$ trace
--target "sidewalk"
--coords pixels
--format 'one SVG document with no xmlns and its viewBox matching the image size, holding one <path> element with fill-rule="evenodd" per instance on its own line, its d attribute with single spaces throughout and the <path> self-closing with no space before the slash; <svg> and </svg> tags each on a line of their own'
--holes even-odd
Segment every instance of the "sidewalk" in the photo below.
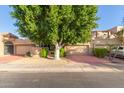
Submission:
<svg viewBox="0 0 124 93">
<path fill-rule="evenodd" d="M 21 73 L 26 72 L 30 73 L 31 72 L 37 72 L 35 73 L 42 72 L 123 72 L 124 70 L 121 70 L 117 68 L 110 66 L 104 65 L 106 64 L 93 65 L 85 63 L 75 63 L 68 60 L 64 59 L 58 61 L 50 60 L 52 59 L 31 58 L 22 58 L 24 59 L 14 61 L 9 63 L 4 64 L 0 64 L 0 71 L 3 72 L 17 72 Z"/>
</svg>

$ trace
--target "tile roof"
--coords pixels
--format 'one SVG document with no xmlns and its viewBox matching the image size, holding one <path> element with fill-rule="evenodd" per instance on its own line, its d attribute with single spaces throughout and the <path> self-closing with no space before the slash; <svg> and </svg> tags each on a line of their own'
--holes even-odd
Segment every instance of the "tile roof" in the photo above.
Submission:
<svg viewBox="0 0 124 93">
<path fill-rule="evenodd" d="M 27 39 L 15 39 L 14 43 L 17 44 L 34 44 L 34 43 Z"/>
</svg>

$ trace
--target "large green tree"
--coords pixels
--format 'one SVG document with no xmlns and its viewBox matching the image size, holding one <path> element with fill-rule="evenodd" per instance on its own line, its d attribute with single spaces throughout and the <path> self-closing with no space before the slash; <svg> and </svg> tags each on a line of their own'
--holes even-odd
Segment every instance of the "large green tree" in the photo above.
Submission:
<svg viewBox="0 0 124 93">
<path fill-rule="evenodd" d="M 16 18 L 16 23 L 14 24 L 18 27 L 18 31 L 23 37 L 27 37 L 34 42 L 38 44 L 51 44 L 55 46 L 55 59 L 59 59 L 59 52 L 60 48 L 66 45 L 71 44 L 84 43 L 90 41 L 91 37 L 91 31 L 97 26 L 96 21 L 99 18 L 96 16 L 97 10 L 97 6 L 92 6 L 82 5 L 78 6 L 68 5 L 35 5 L 20 5 L 16 6 L 12 6 L 13 10 L 11 14 L 12 16 L 12 17 Z"/>
</svg>

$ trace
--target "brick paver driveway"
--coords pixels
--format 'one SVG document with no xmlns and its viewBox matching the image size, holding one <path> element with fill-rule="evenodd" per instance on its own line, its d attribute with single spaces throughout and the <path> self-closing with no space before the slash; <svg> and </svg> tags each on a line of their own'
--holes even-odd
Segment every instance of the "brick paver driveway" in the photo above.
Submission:
<svg viewBox="0 0 124 93">
<path fill-rule="evenodd" d="M 22 56 L 16 56 L 8 55 L 6 56 L 0 57 L 0 64 L 12 62 L 23 58 Z"/>
<path fill-rule="evenodd" d="M 55 61 L 54 59 L 44 58 L 27 57 L 13 56 L 8 56 L 0 57 L 0 71 L 17 71 L 22 72 L 26 71 L 33 72 L 123 72 L 124 70 L 124 65 L 120 64 L 110 63 L 106 60 L 105 59 L 101 59 L 91 56 L 75 55 L 71 56 L 67 56 L 66 58 L 61 58 L 61 60 Z"/>
<path fill-rule="evenodd" d="M 83 55 L 71 55 L 67 56 L 67 58 L 68 59 L 74 62 L 81 63 L 86 63 L 94 65 L 98 64 L 102 64 L 110 62 L 109 61 L 104 59 L 95 57 L 96 56 Z"/>
</svg>

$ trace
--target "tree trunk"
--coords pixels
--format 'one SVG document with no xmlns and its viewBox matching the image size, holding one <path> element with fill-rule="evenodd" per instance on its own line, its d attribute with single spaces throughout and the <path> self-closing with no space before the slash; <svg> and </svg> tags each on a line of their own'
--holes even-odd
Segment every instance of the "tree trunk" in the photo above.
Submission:
<svg viewBox="0 0 124 93">
<path fill-rule="evenodd" d="M 60 58 L 60 48 L 61 48 L 58 44 L 58 42 L 55 46 L 55 60 L 59 60 Z"/>
</svg>

